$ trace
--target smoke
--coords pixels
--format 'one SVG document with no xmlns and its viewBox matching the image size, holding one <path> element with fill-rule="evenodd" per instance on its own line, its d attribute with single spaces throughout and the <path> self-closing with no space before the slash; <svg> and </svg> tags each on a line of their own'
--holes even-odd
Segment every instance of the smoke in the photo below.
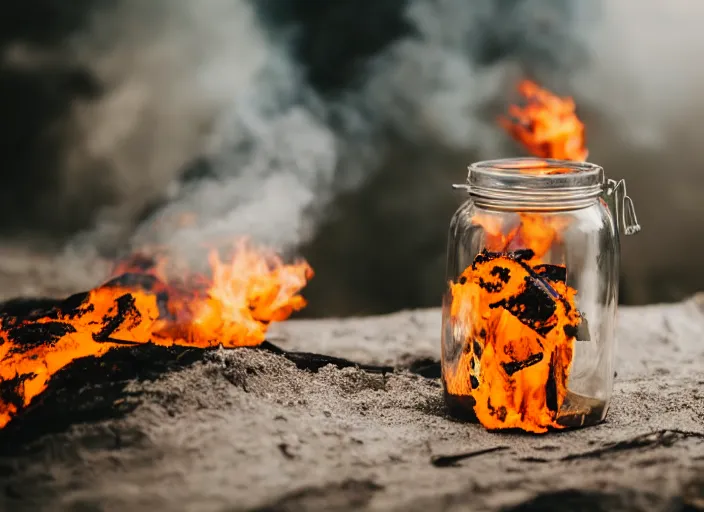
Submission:
<svg viewBox="0 0 704 512">
<path fill-rule="evenodd" d="M 576 3 L 569 0 L 338 0 L 334 2 L 218 0 L 138 0 L 94 1 L 84 26 L 54 50 L 45 49 L 42 55 L 85 70 L 97 84 L 94 95 L 71 100 L 70 109 L 55 125 L 62 144 L 46 217 L 67 218 L 59 224 L 84 228 L 66 244 L 61 267 L 77 269 L 76 286 L 91 286 L 97 277 L 85 271 L 88 261 L 156 243 L 199 261 L 204 246 L 227 245 L 238 235 L 245 235 L 290 254 L 314 237 L 320 223 L 336 212 L 336 197 L 364 186 L 385 168 L 400 148 L 414 148 L 415 153 L 464 155 L 463 159 L 497 157 L 515 149 L 496 126 L 495 116 L 505 105 L 517 80 L 527 75 L 558 78 L 585 61 Z M 402 168 L 415 166 L 410 155 L 397 164 L 396 175 L 405 180 Z M 403 193 L 403 185 L 388 192 L 390 199 Z"/>
<path fill-rule="evenodd" d="M 327 201 L 334 184 L 336 165 L 339 159 L 335 136 L 316 113 L 315 98 L 304 98 L 308 93 L 288 60 L 272 51 L 264 69 L 254 78 L 251 88 L 236 96 L 216 126 L 208 148 L 204 153 L 208 176 L 197 181 L 183 184 L 170 199 L 135 235 L 133 242 L 138 246 L 151 243 L 170 246 L 183 252 L 183 248 L 206 245 L 230 244 L 235 236 L 248 235 L 260 242 L 281 249 L 292 248 L 310 235 L 310 228 L 306 222 L 306 215 L 310 209 Z M 183 214 L 195 214 L 195 227 L 182 227 Z"/>
<path fill-rule="evenodd" d="M 487 107 L 505 96 L 523 66 L 537 73 L 566 66 L 576 45 L 569 34 L 571 6 L 565 1 L 517 2 L 476 1 L 470 6 L 462 0 L 391 2 L 357 7 L 347 1 L 318 7 L 318 16 L 345 10 L 356 17 L 349 28 L 311 26 L 303 2 L 254 4 L 243 0 L 155 1 L 124 0 L 95 14 L 90 30 L 73 40 L 76 58 L 108 86 L 99 101 L 76 104 L 70 125 L 73 137 L 64 165 L 65 194 L 75 198 L 85 193 L 91 175 L 109 169 L 106 182 L 116 199 L 99 213 L 94 228 L 81 234 L 73 243 L 112 249 L 126 241 L 133 247 L 156 243 L 180 250 L 230 242 L 234 236 L 246 235 L 286 252 L 294 249 L 314 236 L 317 221 L 338 193 L 356 188 L 377 170 L 392 137 L 409 144 L 433 146 L 484 156 L 497 155 L 504 142 Z M 326 81 L 324 67 L 352 68 L 351 59 L 334 60 L 353 42 L 343 39 L 381 11 L 397 28 L 384 35 L 384 26 L 376 27 L 377 50 L 354 60 L 355 75 Z M 327 47 L 317 48 L 317 62 L 301 50 L 313 30 L 343 30 L 341 36 L 327 35 Z M 196 160 L 202 171 L 198 180 L 181 179 L 175 174 Z M 159 195 L 164 204 L 145 219 L 138 218 L 144 207 Z M 184 218 L 195 220 L 184 226 Z"/>
<path fill-rule="evenodd" d="M 585 103 L 599 106 L 610 113 L 609 121 L 616 124 L 609 136 L 616 134 L 639 147 L 662 148 L 673 125 L 689 117 L 693 105 L 698 105 L 697 92 L 704 77 L 699 67 L 692 65 L 701 54 L 703 47 L 699 29 L 704 18 L 704 6 L 681 0 L 663 3 L 655 0 L 615 0 L 600 3 L 591 19 L 583 16 L 589 22 L 582 26 L 580 37 L 592 56 L 591 62 L 586 62 L 570 82 L 570 87 Z"/>
<path fill-rule="evenodd" d="M 447 183 L 464 180 L 464 167 L 472 160 L 521 153 L 495 125 L 495 117 L 511 99 L 516 81 L 528 75 L 561 94 L 574 95 L 587 128 L 590 157 L 615 177 L 625 177 L 645 231 L 622 245 L 628 303 L 676 300 L 701 287 L 703 273 L 691 274 L 699 249 L 672 252 L 671 247 L 689 247 L 704 215 L 697 193 L 704 183 L 700 169 L 699 99 L 702 8 L 689 2 L 540 0 L 286 0 L 77 0 L 73 2 L 9 2 L 0 19 L 0 135 L 4 144 L 3 185 L 0 189 L 0 231 L 28 228 L 31 239 L 50 237 L 64 242 L 74 232 L 55 271 L 75 289 L 94 285 L 104 270 L 94 262 L 150 243 L 164 244 L 198 261 L 202 244 L 225 244 L 243 232 L 289 253 L 304 251 L 316 268 L 321 295 L 310 303 L 332 303 L 328 290 L 337 287 L 346 302 L 337 311 L 348 311 L 354 294 L 358 310 L 375 311 L 438 302 L 447 220 L 456 206 Z"/>
<path fill-rule="evenodd" d="M 102 187 L 110 190 L 113 199 L 97 213 L 94 229 L 80 236 L 81 244 L 111 249 L 124 243 L 131 235 L 141 209 L 165 191 L 181 169 L 195 156 L 205 151 L 221 129 L 215 126 L 222 112 L 235 108 L 234 103 L 251 89 L 255 77 L 269 56 L 269 49 L 248 5 L 241 1 L 209 0 L 196 4 L 187 0 L 124 0 L 95 12 L 89 29 L 72 40 L 70 47 L 74 59 L 92 72 L 105 87 L 105 92 L 98 101 L 76 103 L 66 129 L 70 134 L 63 166 L 64 195 L 76 200 L 91 193 L 90 178 L 99 175 Z"/>
</svg>

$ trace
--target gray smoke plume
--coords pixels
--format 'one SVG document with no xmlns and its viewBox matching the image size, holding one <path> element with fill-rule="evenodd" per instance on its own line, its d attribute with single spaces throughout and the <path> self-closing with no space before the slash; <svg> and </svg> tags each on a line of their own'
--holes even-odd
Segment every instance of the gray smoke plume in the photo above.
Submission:
<svg viewBox="0 0 704 512">
<path fill-rule="evenodd" d="M 527 76 L 551 78 L 550 85 L 585 62 L 582 40 L 583 3 L 567 0 L 343 0 L 328 2 L 259 0 L 85 0 L 81 5 L 88 14 L 84 26 L 64 42 L 42 50 L 17 44 L 4 54 L 4 62 L 28 66 L 49 60 L 83 69 L 95 82 L 93 94 L 73 99 L 69 112 L 51 126 L 62 139 L 56 174 L 44 215 L 62 225 L 90 225 L 66 243 L 59 269 L 78 289 L 93 286 L 106 270 L 95 262 L 150 245 L 161 245 L 195 262 L 204 262 L 203 246 L 227 246 L 242 234 L 289 255 L 297 252 L 338 209 L 338 199 L 387 172 L 383 216 L 402 216 L 411 241 L 435 232 L 444 237 L 445 211 L 434 206 L 448 200 L 436 194 L 438 186 L 464 179 L 464 167 L 470 160 L 516 154 L 516 148 L 495 124 L 496 115 L 510 102 L 516 81 Z M 421 279 L 439 283 L 434 271 Z M 421 201 L 426 211 L 413 211 Z"/>
<path fill-rule="evenodd" d="M 604 166 L 610 176 L 627 179 L 644 231 L 623 243 L 622 296 L 628 304 L 680 299 L 704 286 L 704 272 L 696 271 L 704 209 L 701 205 L 699 68 L 695 64 L 704 47 L 699 33 L 704 7 L 688 1 L 622 0 L 370 0 L 199 0 L 37 0 L 7 3 L 0 20 L 0 138 L 3 144 L 3 180 L 0 189 L 0 231 L 5 236 L 26 230 L 31 241 L 64 240 L 75 233 L 55 271 L 75 292 L 104 278 L 102 261 L 146 244 L 162 243 L 199 262 L 201 244 L 225 244 L 243 232 L 288 253 L 304 253 L 319 275 L 307 289 L 313 304 L 333 304 L 332 289 L 341 296 L 333 312 L 373 312 L 435 304 L 441 292 L 447 222 L 460 198 L 452 196 L 447 185 L 464 179 L 465 167 L 472 160 L 522 154 L 494 123 L 512 100 L 517 80 L 531 76 L 559 94 L 574 96 L 586 126 L 590 159 Z M 29 241 L 4 239 L 1 249 L 22 255 Z M 1 262 L 33 259 L 2 255 Z M 9 266 L 0 276 L 18 273 Z"/>
<path fill-rule="evenodd" d="M 77 189 L 67 191 L 74 196 L 88 193 L 85 178 L 97 173 L 103 174 L 103 184 L 113 192 L 112 204 L 99 211 L 94 229 L 82 234 L 76 242 L 83 246 L 117 247 L 130 238 L 139 212 L 150 201 L 162 195 L 182 167 L 207 148 L 209 141 L 217 137 L 222 113 L 233 109 L 251 89 L 255 77 L 270 54 L 268 44 L 247 3 L 241 1 L 211 0 L 196 3 L 185 0 L 121 0 L 113 6 L 96 11 L 89 30 L 75 37 L 71 45 L 75 59 L 90 70 L 107 89 L 99 101 L 76 103 L 69 123 L 71 136 L 64 164 L 65 183 Z"/>
<path fill-rule="evenodd" d="M 528 70 L 537 74 L 568 66 L 577 47 L 572 36 L 572 3 L 558 0 L 512 2 L 448 0 L 415 0 L 395 5 L 409 30 L 363 62 L 357 82 L 323 94 L 307 79 L 306 65 L 293 50 L 298 32 L 307 28 L 295 20 L 273 27 L 252 8 L 257 4 L 242 0 L 152 1 L 125 0 L 95 16 L 91 30 L 75 40 L 76 54 L 110 89 L 100 101 L 76 106 L 73 117 L 76 143 L 66 159 L 67 183 L 82 186 L 84 175 L 103 165 L 109 168 L 116 206 L 103 209 L 94 228 L 75 239 L 72 246 L 111 246 L 128 240 L 132 248 L 157 243 L 183 253 L 207 245 L 229 244 L 235 236 L 244 235 L 283 251 L 290 251 L 312 238 L 319 217 L 327 211 L 335 195 L 357 187 L 377 169 L 392 137 L 413 145 L 439 147 L 483 157 L 496 156 L 506 143 L 491 114 L 490 105 L 505 99 L 518 77 Z M 177 180 L 175 174 L 197 156 L 205 170 L 200 180 Z M 165 204 L 133 230 L 140 208 L 160 193 Z M 184 226 L 184 218 L 192 214 L 195 222 Z M 334 53 L 337 48 L 322 48 L 318 51 Z M 274 1 L 267 9 L 279 10 Z"/>
</svg>

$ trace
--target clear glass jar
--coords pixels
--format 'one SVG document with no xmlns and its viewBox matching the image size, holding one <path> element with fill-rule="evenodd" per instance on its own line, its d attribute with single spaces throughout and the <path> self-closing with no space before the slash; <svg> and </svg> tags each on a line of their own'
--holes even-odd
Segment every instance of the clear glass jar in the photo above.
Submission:
<svg viewBox="0 0 704 512">
<path fill-rule="evenodd" d="M 537 433 L 598 423 L 606 416 L 613 388 L 615 344 L 615 320 L 618 301 L 619 251 L 619 221 L 627 235 L 639 231 L 633 205 L 625 190 L 625 183 L 606 179 L 602 167 L 588 163 L 528 158 L 483 161 L 470 166 L 466 185 L 455 185 L 468 191 L 469 199 L 457 210 L 450 224 L 447 260 L 447 289 L 443 299 L 442 342 L 442 377 L 446 401 L 453 414 L 476 419 L 488 429 L 519 429 Z"/>
</svg>

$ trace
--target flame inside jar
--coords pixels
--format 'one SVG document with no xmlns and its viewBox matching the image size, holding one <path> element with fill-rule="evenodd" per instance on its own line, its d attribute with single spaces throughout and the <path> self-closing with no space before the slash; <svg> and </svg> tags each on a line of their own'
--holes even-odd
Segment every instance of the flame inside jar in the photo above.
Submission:
<svg viewBox="0 0 704 512">
<path fill-rule="evenodd" d="M 547 264 L 552 247 L 560 241 L 567 224 L 566 217 L 522 212 L 512 217 L 487 211 L 474 214 L 471 222 L 482 227 L 485 248 L 456 279 L 450 282 L 450 316 L 454 336 L 461 338 L 462 350 L 456 361 L 445 365 L 443 375 L 446 392 L 454 397 L 470 397 L 475 417 L 488 429 L 516 428 L 541 434 L 551 428 L 565 428 L 557 420 L 566 396 L 576 337 L 585 331 L 582 317 L 576 306 L 577 291 L 567 285 L 567 268 L 562 264 Z M 519 83 L 519 91 L 525 98 L 525 104 L 510 106 L 508 116 L 500 119 L 500 124 L 535 157 L 584 162 L 587 156 L 583 124 L 576 115 L 572 98 L 560 98 L 529 81 Z M 529 175 L 563 174 L 571 170 L 535 160 L 513 171 Z"/>
<path fill-rule="evenodd" d="M 0 405 L 0 428 L 4 427 L 21 409 L 29 405 L 32 399 L 44 391 L 53 375 L 76 359 L 90 356 L 99 357 L 112 348 L 151 343 L 163 346 L 177 345 L 202 348 L 221 346 L 229 348 L 258 345 L 263 342 L 269 323 L 287 319 L 292 313 L 305 307 L 306 301 L 299 293 L 313 275 L 311 267 L 303 261 L 285 265 L 275 253 L 254 247 L 245 240 L 237 242 L 231 259 L 223 261 L 216 250 L 210 254 L 211 276 L 190 274 L 179 280 L 170 279 L 166 271 L 166 261 L 138 255 L 116 266 L 114 279 L 88 293 L 76 295 L 42 316 L 20 319 L 9 316 L 0 319 L 0 384 L 4 387 Z"/>
<path fill-rule="evenodd" d="M 535 254 L 529 250 L 510 253 L 492 253 L 485 251 L 477 256 L 472 265 L 465 270 L 456 283 L 451 283 L 451 314 L 454 324 L 465 336 L 464 348 L 456 367 L 445 376 L 447 392 L 456 396 L 470 396 L 475 400 L 474 411 L 481 424 L 490 429 L 518 428 L 537 433 L 545 432 L 548 427 L 561 428 L 555 420 L 567 393 L 566 383 L 573 354 L 573 343 L 582 319 L 574 304 L 575 291 L 566 285 L 566 270 L 564 266 L 541 264 L 529 265 Z"/>
</svg>

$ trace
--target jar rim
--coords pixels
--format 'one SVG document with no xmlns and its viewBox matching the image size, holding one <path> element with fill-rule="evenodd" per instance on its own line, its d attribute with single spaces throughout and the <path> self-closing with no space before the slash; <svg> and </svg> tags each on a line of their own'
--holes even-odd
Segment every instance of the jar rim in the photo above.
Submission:
<svg viewBox="0 0 704 512">
<path fill-rule="evenodd" d="M 517 186 L 536 188 L 562 188 L 567 186 L 570 188 L 602 185 L 604 180 L 603 168 L 593 163 L 531 157 L 516 157 L 475 162 L 469 166 L 469 170 L 467 183 L 470 185 Z"/>
<path fill-rule="evenodd" d="M 468 167 L 466 188 L 470 195 L 487 199 L 505 200 L 518 199 L 529 201 L 567 201 L 591 199 L 600 195 L 603 191 L 605 180 L 603 168 L 593 163 L 531 157 L 516 157 L 475 162 Z"/>
</svg>

